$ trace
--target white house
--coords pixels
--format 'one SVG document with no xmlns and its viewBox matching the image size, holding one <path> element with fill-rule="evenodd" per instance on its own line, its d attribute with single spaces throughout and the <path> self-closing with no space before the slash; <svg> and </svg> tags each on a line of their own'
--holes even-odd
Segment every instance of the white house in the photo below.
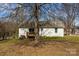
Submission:
<svg viewBox="0 0 79 59">
<path fill-rule="evenodd" d="M 39 35 L 41 36 L 54 37 L 63 37 L 64 35 L 64 28 L 62 22 L 60 20 L 57 20 L 53 21 L 49 21 L 51 22 L 45 21 L 40 22 Z M 26 27 L 23 27 L 23 26 L 19 28 L 19 36 L 20 38 L 23 34 L 27 39 L 27 33 L 31 31 L 35 31 L 33 30 L 35 29 L 28 26 L 27 25 L 26 23 Z M 49 23 L 50 23 L 50 24 L 49 25 Z"/>
<path fill-rule="evenodd" d="M 41 37 L 42 36 L 46 36 L 51 37 L 55 36 L 53 37 L 63 37 L 64 35 L 64 26 L 63 22 L 57 19 L 53 20 L 51 20 L 48 22 L 44 24 L 41 24 L 42 30 L 43 31 L 40 30 Z"/>
<path fill-rule="evenodd" d="M 29 29 L 27 28 L 19 28 L 19 37 L 24 36 L 27 38 L 27 32 L 29 32 Z"/>
<path fill-rule="evenodd" d="M 41 31 L 41 28 L 39 32 L 40 36 L 43 36 L 54 37 L 52 36 L 56 37 L 54 36 L 59 37 L 63 37 L 64 35 L 64 29 L 62 28 L 43 28 Z"/>
</svg>

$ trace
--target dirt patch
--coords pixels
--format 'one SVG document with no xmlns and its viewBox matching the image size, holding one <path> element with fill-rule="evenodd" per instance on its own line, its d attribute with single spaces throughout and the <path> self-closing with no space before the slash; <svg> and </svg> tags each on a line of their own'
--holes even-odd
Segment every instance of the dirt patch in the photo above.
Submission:
<svg viewBox="0 0 79 59">
<path fill-rule="evenodd" d="M 43 46 L 39 47 L 28 46 L 24 44 L 19 44 L 15 45 L 17 44 L 6 46 L 8 47 L 4 46 L 4 48 L 1 44 L 0 47 L 0 55 L 4 55 L 17 56 L 15 55 L 19 56 L 21 55 L 22 56 L 28 56 L 26 55 L 31 56 L 73 56 L 77 55 L 78 57 L 79 53 L 79 46 L 78 48 L 79 44 L 79 43 L 69 42 L 61 41 L 63 42 L 57 41 L 48 41 L 46 42 L 45 42 L 38 44 Z"/>
</svg>

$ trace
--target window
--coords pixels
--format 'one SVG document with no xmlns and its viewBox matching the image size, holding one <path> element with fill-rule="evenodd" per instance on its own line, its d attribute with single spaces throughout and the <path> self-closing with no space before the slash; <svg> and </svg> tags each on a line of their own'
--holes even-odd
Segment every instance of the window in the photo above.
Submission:
<svg viewBox="0 0 79 59">
<path fill-rule="evenodd" d="M 29 28 L 29 32 L 34 32 L 34 28 Z"/>
<path fill-rule="evenodd" d="M 57 33 L 58 28 L 55 28 L 55 33 Z"/>
<path fill-rule="evenodd" d="M 43 28 L 41 28 L 41 31 L 43 31 Z"/>
</svg>

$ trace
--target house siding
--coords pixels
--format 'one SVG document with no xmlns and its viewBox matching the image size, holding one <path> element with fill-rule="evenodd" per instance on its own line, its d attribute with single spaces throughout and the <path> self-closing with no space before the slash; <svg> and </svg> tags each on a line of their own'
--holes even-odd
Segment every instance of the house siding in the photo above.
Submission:
<svg viewBox="0 0 79 59">
<path fill-rule="evenodd" d="M 39 30 L 41 31 L 39 32 L 40 36 L 46 36 L 50 37 L 55 36 L 63 37 L 64 35 L 64 29 L 62 28 L 57 28 L 57 32 L 56 33 L 55 28 L 44 28 Z"/>
<path fill-rule="evenodd" d="M 40 27 L 39 31 L 39 35 L 42 36 L 54 37 L 52 36 L 59 37 L 63 37 L 64 35 L 64 28 L 57 28 L 57 32 L 56 33 L 55 28 L 43 28 L 41 29 Z M 23 35 L 27 38 L 27 32 L 29 32 L 29 29 L 27 28 L 19 28 L 19 36 L 20 38 L 22 34 Z"/>
<path fill-rule="evenodd" d="M 22 35 L 26 37 L 27 39 L 27 32 L 29 32 L 28 28 L 19 28 L 19 37 L 23 36 Z"/>
</svg>

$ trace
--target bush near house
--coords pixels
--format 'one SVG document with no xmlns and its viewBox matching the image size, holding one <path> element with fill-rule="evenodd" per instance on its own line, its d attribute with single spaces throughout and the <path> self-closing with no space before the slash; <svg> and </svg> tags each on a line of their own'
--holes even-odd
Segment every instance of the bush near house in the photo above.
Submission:
<svg viewBox="0 0 79 59">
<path fill-rule="evenodd" d="M 9 38 L 17 34 L 17 25 L 15 23 L 11 22 L 1 22 L 0 20 L 0 40 L 9 39 L 11 39 Z"/>
</svg>

